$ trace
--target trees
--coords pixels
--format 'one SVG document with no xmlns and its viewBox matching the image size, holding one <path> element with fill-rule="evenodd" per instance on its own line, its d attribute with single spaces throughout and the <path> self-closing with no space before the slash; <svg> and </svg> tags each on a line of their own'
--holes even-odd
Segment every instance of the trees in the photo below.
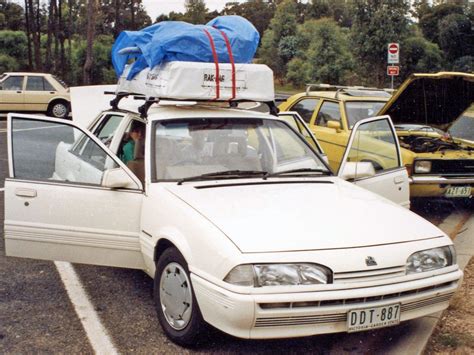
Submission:
<svg viewBox="0 0 474 355">
<path fill-rule="evenodd" d="M 401 42 L 408 37 L 409 33 L 408 20 L 408 12 L 410 8 L 410 2 L 406 0 L 401 1 L 381 0 L 355 0 L 354 5 L 354 18 L 351 33 L 352 48 L 355 54 L 358 64 L 357 68 L 358 73 L 365 83 L 374 84 L 378 86 L 384 86 L 386 79 L 386 68 L 387 44 L 391 42 Z"/>
<path fill-rule="evenodd" d="M 275 76 L 281 80 L 285 77 L 287 63 L 293 58 L 296 53 L 297 47 L 296 29 L 297 25 L 297 12 L 296 3 L 292 0 L 285 0 L 277 6 L 275 14 L 268 28 L 265 32 L 262 41 L 260 51 L 260 58 L 262 62 L 270 66 L 274 72 Z"/>
<path fill-rule="evenodd" d="M 206 21 L 206 13 L 209 11 L 206 7 L 204 0 L 185 0 L 185 5 L 186 11 L 184 14 L 184 21 L 189 22 L 195 24 L 204 24 Z"/>
<path fill-rule="evenodd" d="M 309 82 L 315 82 L 337 84 L 344 84 L 351 74 L 354 64 L 352 56 L 349 50 L 348 37 L 335 21 L 327 18 L 326 19 L 306 21 L 303 25 L 298 26 L 297 36 L 300 41 L 300 49 L 292 60 L 288 63 L 288 72 L 286 76 L 287 80 L 297 86 L 301 86 Z"/>
<path fill-rule="evenodd" d="M 419 72 L 423 72 L 427 73 L 432 72 L 436 72 L 442 69 L 444 62 L 443 53 L 437 45 L 427 40 L 421 36 L 414 36 L 409 38 L 408 38 L 402 43 L 403 53 L 401 57 L 401 65 L 402 69 L 401 76 L 403 79 L 413 73 Z"/>
</svg>

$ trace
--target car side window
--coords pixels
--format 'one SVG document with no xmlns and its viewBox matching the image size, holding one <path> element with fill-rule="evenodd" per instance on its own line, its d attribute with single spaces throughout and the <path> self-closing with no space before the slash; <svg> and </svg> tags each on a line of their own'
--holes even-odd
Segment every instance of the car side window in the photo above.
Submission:
<svg viewBox="0 0 474 355">
<path fill-rule="evenodd" d="M 23 76 L 10 76 L 1 84 L 3 90 L 23 90 Z"/>
<path fill-rule="evenodd" d="M 288 110 L 298 112 L 305 122 L 309 124 L 311 120 L 313 113 L 317 106 L 320 100 L 315 98 L 307 98 L 309 99 L 304 99 L 299 101 L 292 107 Z"/>
<path fill-rule="evenodd" d="M 27 79 L 26 90 L 29 91 L 43 91 L 45 90 L 44 86 L 44 82 L 43 77 L 37 76 L 28 76 Z"/>
<path fill-rule="evenodd" d="M 49 79 L 43 78 L 44 86 L 44 90 L 47 91 L 56 91 L 56 90 L 53 86 L 48 80 Z"/>
<path fill-rule="evenodd" d="M 100 123 L 93 133 L 96 137 L 100 139 L 103 144 L 109 147 L 114 136 L 120 124 L 124 118 L 122 115 L 117 115 L 111 114 L 105 116 Z"/>
<path fill-rule="evenodd" d="M 31 180 L 62 181 L 101 185 L 104 170 L 117 168 L 118 164 L 96 143 L 82 131 L 66 123 L 51 122 L 22 118 L 12 117 L 12 142 L 13 174 L 15 178 Z M 74 142 L 85 140 L 84 148 L 80 151 L 73 151 Z"/>
<path fill-rule="evenodd" d="M 341 122 L 341 116 L 339 104 L 340 103 L 328 101 L 324 101 L 318 113 L 316 120 L 316 125 L 324 127 L 328 127 L 327 126 L 328 121 L 332 121 Z"/>
</svg>

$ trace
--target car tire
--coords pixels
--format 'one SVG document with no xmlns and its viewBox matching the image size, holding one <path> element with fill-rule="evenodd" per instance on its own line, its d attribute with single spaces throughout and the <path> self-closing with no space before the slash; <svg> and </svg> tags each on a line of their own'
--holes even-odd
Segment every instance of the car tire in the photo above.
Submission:
<svg viewBox="0 0 474 355">
<path fill-rule="evenodd" d="M 65 101 L 53 101 L 49 106 L 47 111 L 47 115 L 51 117 L 58 118 L 62 118 L 64 119 L 68 117 L 69 113 L 69 108 L 70 104 Z"/>
<path fill-rule="evenodd" d="M 187 347 L 192 347 L 198 345 L 204 341 L 203 337 L 207 331 L 208 327 L 202 316 L 197 303 L 191 283 L 189 270 L 186 261 L 179 251 L 175 247 L 170 247 L 163 252 L 157 261 L 154 282 L 154 299 L 159 321 L 163 330 L 170 340 L 179 345 Z"/>
</svg>

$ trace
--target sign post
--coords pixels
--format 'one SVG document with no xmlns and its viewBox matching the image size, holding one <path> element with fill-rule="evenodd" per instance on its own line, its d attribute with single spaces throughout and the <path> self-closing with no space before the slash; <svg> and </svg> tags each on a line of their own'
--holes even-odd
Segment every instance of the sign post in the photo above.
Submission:
<svg viewBox="0 0 474 355">
<path fill-rule="evenodd" d="M 392 65 L 394 64 L 398 64 L 399 62 L 399 43 L 390 43 L 388 44 L 387 53 L 387 63 L 389 64 L 387 67 L 387 75 L 391 76 L 391 89 L 393 89 L 394 77 L 399 75 L 399 66 Z"/>
</svg>

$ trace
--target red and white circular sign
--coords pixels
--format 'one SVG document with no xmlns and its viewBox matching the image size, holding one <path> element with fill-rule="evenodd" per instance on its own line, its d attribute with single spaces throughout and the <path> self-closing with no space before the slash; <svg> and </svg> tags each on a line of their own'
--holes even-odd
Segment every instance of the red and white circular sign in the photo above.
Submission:
<svg viewBox="0 0 474 355">
<path fill-rule="evenodd" d="M 399 47 L 398 43 L 390 43 L 388 49 L 388 50 L 390 54 L 394 54 L 398 53 L 399 49 Z"/>
</svg>

